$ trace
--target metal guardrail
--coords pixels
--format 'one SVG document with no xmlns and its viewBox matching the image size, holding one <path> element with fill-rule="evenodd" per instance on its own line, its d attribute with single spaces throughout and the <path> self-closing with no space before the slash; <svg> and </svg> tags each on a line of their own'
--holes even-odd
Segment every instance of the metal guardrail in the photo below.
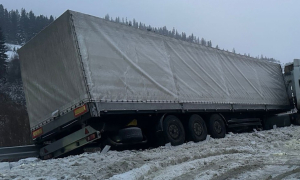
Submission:
<svg viewBox="0 0 300 180">
<path fill-rule="evenodd" d="M 39 151 L 40 147 L 39 146 L 31 145 L 25 145 L 27 146 L 22 146 L 4 147 L 0 148 L 0 160 L 6 160 L 19 159 L 29 157 L 38 157 L 39 155 Z"/>
</svg>

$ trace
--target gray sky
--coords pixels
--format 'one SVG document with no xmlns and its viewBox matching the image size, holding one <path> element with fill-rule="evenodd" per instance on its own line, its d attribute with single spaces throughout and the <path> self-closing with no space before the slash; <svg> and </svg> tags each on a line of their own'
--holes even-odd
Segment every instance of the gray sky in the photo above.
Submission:
<svg viewBox="0 0 300 180">
<path fill-rule="evenodd" d="M 37 15 L 41 14 L 44 15 L 58 17 L 65 11 L 69 9 L 100 17 L 104 17 L 107 13 L 114 18 L 117 16 L 127 18 L 130 20 L 135 19 L 153 27 L 160 27 L 166 25 L 168 29 L 176 28 L 180 32 L 184 31 L 189 35 L 192 33 L 200 38 L 203 37 L 207 40 L 211 40 L 214 47 L 218 44 L 221 49 L 223 48 L 231 51 L 234 47 L 236 52 L 241 54 L 248 53 L 252 56 L 257 56 L 262 54 L 268 57 L 272 57 L 279 60 L 284 63 L 293 61 L 293 59 L 300 58 L 300 0 L 206 0 L 110 0 L 0 0 L 0 2 L 7 10 L 24 8 L 28 11 L 31 10 Z"/>
</svg>

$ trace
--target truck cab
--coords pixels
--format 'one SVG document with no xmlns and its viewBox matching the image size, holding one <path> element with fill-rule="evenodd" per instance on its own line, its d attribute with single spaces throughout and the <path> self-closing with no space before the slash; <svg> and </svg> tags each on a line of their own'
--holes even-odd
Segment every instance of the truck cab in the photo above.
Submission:
<svg viewBox="0 0 300 180">
<path fill-rule="evenodd" d="M 294 59 L 294 62 L 288 63 L 285 65 L 284 70 L 284 77 L 287 89 L 287 91 L 290 103 L 294 107 L 291 111 L 291 112 L 293 115 L 291 118 L 291 119 L 295 125 L 296 124 L 300 125 L 300 118 L 298 113 L 297 112 L 300 107 L 300 59 Z"/>
</svg>

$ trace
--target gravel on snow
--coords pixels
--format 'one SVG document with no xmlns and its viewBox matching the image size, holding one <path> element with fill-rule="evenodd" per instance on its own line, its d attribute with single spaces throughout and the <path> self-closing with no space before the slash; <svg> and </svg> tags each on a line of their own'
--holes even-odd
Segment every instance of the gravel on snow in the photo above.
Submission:
<svg viewBox="0 0 300 180">
<path fill-rule="evenodd" d="M 300 179 L 300 126 L 289 126 L 291 127 L 277 128 L 272 130 L 238 134 L 228 133 L 224 139 L 210 139 L 197 143 L 189 142 L 179 146 L 173 147 L 168 146 L 145 150 L 127 150 L 119 152 L 115 151 L 110 151 L 103 155 L 99 152 L 93 153 L 86 153 L 59 159 L 43 160 L 32 158 L 23 159 L 17 162 L 0 162 L 0 179 L 40 179 L 50 180 L 57 179 L 109 179 L 113 180 L 126 179 L 232 179 Z"/>
</svg>

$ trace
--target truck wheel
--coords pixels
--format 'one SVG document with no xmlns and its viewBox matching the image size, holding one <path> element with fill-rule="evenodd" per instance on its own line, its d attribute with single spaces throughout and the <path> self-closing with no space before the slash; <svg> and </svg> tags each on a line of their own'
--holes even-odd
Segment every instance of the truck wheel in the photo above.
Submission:
<svg viewBox="0 0 300 180">
<path fill-rule="evenodd" d="M 119 143 L 132 143 L 141 142 L 143 139 L 143 135 L 141 129 L 137 127 L 128 127 L 130 128 L 125 128 L 118 131 L 118 133 L 110 137 L 114 142 Z"/>
<path fill-rule="evenodd" d="M 298 125 L 300 125 L 300 115 L 299 114 L 296 114 L 292 115 L 292 120 L 293 124 Z"/>
<path fill-rule="evenodd" d="M 190 140 L 197 142 L 205 140 L 207 135 L 207 129 L 206 125 L 204 121 L 199 115 L 195 114 L 189 118 L 188 125 L 188 130 L 187 134 Z"/>
<path fill-rule="evenodd" d="M 143 139 L 143 135 L 141 129 L 137 127 L 128 127 L 130 128 L 126 128 L 119 131 L 119 134 L 122 139 L 122 142 L 126 143 L 135 142 L 141 142 Z"/>
<path fill-rule="evenodd" d="M 214 138 L 223 138 L 225 137 L 226 129 L 224 122 L 221 116 L 217 114 L 212 114 L 210 118 L 208 124 L 208 128 L 210 135 Z"/>
<path fill-rule="evenodd" d="M 183 144 L 185 140 L 185 132 L 182 124 L 179 119 L 176 116 L 170 115 L 166 117 L 163 122 L 163 131 L 166 142 L 170 142 L 174 146 Z"/>
</svg>

